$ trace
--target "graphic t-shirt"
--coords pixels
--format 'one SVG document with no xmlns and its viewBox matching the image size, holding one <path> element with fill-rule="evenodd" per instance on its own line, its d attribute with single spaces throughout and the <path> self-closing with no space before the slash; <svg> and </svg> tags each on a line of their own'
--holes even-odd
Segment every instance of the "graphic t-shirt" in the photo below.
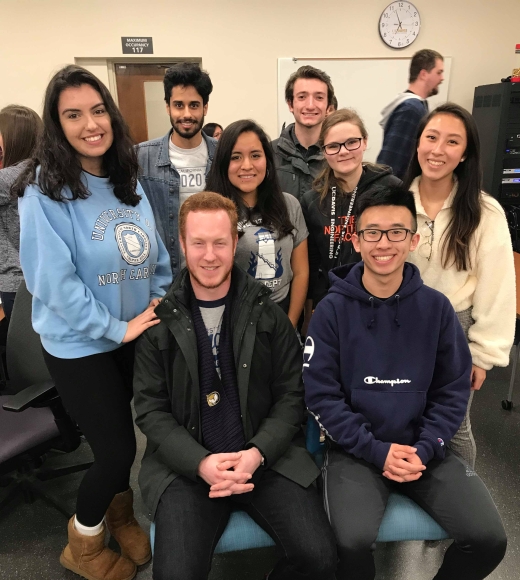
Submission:
<svg viewBox="0 0 520 580">
<path fill-rule="evenodd" d="M 197 300 L 201 315 L 207 331 L 213 353 L 216 370 L 220 378 L 221 377 L 218 354 L 220 337 L 223 315 L 225 308 L 225 296 L 221 300 L 209 301 Z"/>
<path fill-rule="evenodd" d="M 271 299 L 276 302 L 280 302 L 287 297 L 293 276 L 291 265 L 291 256 L 294 249 L 307 238 L 308 234 L 300 204 L 295 197 L 287 193 L 283 193 L 288 210 L 290 220 L 294 227 L 292 233 L 279 240 L 278 233 L 264 226 L 260 215 L 253 208 L 248 215 L 240 216 L 238 226 L 239 232 L 243 232 L 239 239 L 234 262 L 253 277 L 263 283 L 272 290 Z"/>
<path fill-rule="evenodd" d="M 191 149 L 185 149 L 174 145 L 170 138 L 169 143 L 169 156 L 172 164 L 178 172 L 180 177 L 179 190 L 179 210 L 185 200 L 193 194 L 204 190 L 206 183 L 206 179 L 205 175 L 208 159 L 208 149 L 205 141 L 203 138 L 200 145 Z M 181 257 L 181 269 L 186 265 L 184 254 Z"/>
</svg>

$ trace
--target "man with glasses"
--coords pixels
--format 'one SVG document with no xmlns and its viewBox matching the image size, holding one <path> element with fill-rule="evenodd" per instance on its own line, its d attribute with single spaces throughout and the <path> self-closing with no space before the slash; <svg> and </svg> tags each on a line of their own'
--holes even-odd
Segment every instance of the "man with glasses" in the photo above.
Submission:
<svg viewBox="0 0 520 580">
<path fill-rule="evenodd" d="M 359 201 L 356 211 L 357 232 L 352 241 L 363 259 L 359 264 L 342 266 L 330 273 L 332 287 L 312 316 L 304 352 L 304 378 L 307 406 L 330 441 L 324 465 L 324 501 L 338 542 L 339 566 L 335 576 L 339 580 L 373 580 L 375 576 L 373 547 L 390 492 L 398 489 L 426 509 L 454 540 L 446 553 L 435 580 L 481 579 L 490 574 L 504 557 L 507 541 L 500 517 L 484 484 L 470 466 L 449 450 L 449 443 L 463 419 L 470 391 L 471 357 L 463 331 L 447 297 L 423 284 L 417 268 L 404 260 L 418 245 L 416 211 L 412 195 L 400 186 L 369 191 Z"/>
</svg>

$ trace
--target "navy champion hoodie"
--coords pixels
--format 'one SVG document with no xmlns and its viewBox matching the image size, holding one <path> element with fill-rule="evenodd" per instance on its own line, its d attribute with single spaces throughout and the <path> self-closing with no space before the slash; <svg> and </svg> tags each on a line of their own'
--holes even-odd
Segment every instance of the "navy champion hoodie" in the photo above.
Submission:
<svg viewBox="0 0 520 580">
<path fill-rule="evenodd" d="M 347 452 L 382 469 L 392 443 L 414 446 L 424 465 L 433 458 L 444 459 L 444 447 L 456 433 L 464 417 L 470 392 L 471 356 L 463 330 L 449 301 L 443 294 L 423 284 L 418 270 L 413 264 L 405 263 L 402 285 L 394 296 L 383 301 L 368 294 L 361 284 L 364 263 L 338 267 L 329 273 L 331 287 L 312 317 L 305 346 L 303 371 L 306 404 L 328 435 Z"/>
</svg>

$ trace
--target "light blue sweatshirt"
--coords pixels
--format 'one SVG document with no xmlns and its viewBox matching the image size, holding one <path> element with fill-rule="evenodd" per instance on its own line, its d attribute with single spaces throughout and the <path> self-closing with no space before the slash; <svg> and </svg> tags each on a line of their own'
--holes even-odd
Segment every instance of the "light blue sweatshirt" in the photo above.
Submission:
<svg viewBox="0 0 520 580">
<path fill-rule="evenodd" d="M 158 234 L 150 205 L 140 185 L 136 192 L 143 197 L 135 208 L 122 203 L 114 194 L 112 185 L 107 178 L 100 178 L 84 172 L 82 176 L 91 195 L 86 199 L 62 202 L 51 201 L 35 184 L 28 187 L 19 202 L 21 232 L 20 239 L 20 261 L 28 289 L 33 296 L 32 320 L 34 329 L 41 337 L 43 347 L 53 356 L 66 359 L 77 358 L 114 350 L 120 346 L 127 330 L 127 322 L 144 311 L 152 298 L 160 298 L 165 294 L 172 280 L 169 256 Z M 63 194 L 69 199 L 72 194 L 66 187 Z"/>
</svg>

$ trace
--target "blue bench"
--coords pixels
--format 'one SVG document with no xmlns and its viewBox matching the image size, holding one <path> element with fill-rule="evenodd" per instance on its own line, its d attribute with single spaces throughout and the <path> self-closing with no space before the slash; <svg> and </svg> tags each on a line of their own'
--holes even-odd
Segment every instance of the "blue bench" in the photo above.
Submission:
<svg viewBox="0 0 520 580">
<path fill-rule="evenodd" d="M 376 541 L 381 542 L 441 540 L 450 538 L 444 529 L 420 507 L 405 495 L 398 493 L 391 493 L 389 499 Z M 215 554 L 274 546 L 275 544 L 271 537 L 243 511 L 236 510 L 231 513 L 229 521 L 215 549 Z M 307 428 L 306 444 L 309 451 L 314 457 L 318 465 L 322 465 L 325 445 L 320 439 L 320 429 L 313 417 L 309 416 Z M 153 550 L 155 532 L 155 526 L 152 522 L 150 530 L 151 545 Z"/>
<path fill-rule="evenodd" d="M 391 492 L 376 541 L 381 542 L 440 540 L 450 538 L 445 531 L 435 520 L 413 501 L 403 494 L 396 492 Z M 325 450 L 325 444 L 321 439 L 320 428 L 314 418 L 309 415 L 307 424 L 306 441 L 307 448 L 319 466 L 323 465 L 323 457 Z"/>
</svg>

